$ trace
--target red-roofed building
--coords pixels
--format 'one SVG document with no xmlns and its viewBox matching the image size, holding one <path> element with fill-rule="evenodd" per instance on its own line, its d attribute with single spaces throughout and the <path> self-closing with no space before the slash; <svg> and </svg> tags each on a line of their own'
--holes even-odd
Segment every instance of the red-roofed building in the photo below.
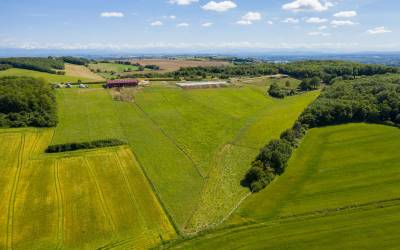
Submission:
<svg viewBox="0 0 400 250">
<path fill-rule="evenodd" d="M 106 88 L 114 88 L 129 87 L 133 87 L 138 86 L 139 82 L 138 80 L 134 79 L 120 79 L 116 80 L 108 80 L 106 84 L 103 86 Z"/>
</svg>

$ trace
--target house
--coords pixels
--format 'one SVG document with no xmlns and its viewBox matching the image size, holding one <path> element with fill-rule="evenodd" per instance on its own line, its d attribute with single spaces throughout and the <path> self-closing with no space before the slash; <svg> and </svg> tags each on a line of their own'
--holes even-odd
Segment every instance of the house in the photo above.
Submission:
<svg viewBox="0 0 400 250">
<path fill-rule="evenodd" d="M 129 87 L 133 87 L 138 86 L 139 82 L 138 80 L 134 79 L 120 79 L 116 80 L 108 80 L 106 84 L 103 86 L 106 88 L 114 88 Z"/>
</svg>

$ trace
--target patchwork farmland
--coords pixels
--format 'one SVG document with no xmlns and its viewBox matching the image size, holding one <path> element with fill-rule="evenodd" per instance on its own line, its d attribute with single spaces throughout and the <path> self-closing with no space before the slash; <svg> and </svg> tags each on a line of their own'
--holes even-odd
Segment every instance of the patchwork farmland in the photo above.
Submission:
<svg viewBox="0 0 400 250">
<path fill-rule="evenodd" d="M 399 239 L 398 228 L 400 221 L 400 157 L 398 153 L 400 134 L 399 129 L 378 125 L 351 124 L 345 125 L 314 129 L 307 134 L 302 144 L 290 161 L 287 173 L 276 180 L 263 191 L 248 198 L 225 224 L 218 230 L 211 231 L 203 236 L 196 237 L 169 245 L 173 249 L 215 249 L 320 249 L 323 245 L 330 249 L 351 249 L 355 248 L 374 249 L 380 248 L 393 249 L 397 248 Z"/>
<path fill-rule="evenodd" d="M 265 97 L 262 86 L 248 84 L 242 88 L 235 87 L 186 91 L 172 85 L 159 85 L 155 84 L 135 93 L 133 103 L 113 101 L 111 97 L 106 91 L 99 89 L 80 90 L 72 89 L 58 90 L 60 124 L 56 129 L 52 144 L 86 141 L 108 138 L 118 138 L 128 142 L 149 178 L 171 217 L 181 231 L 191 232 L 219 223 L 240 200 L 248 194 L 248 190 L 239 184 L 250 163 L 264 143 L 272 138 L 277 138 L 282 131 L 291 126 L 297 117 L 308 104 L 317 97 L 318 91 L 281 100 Z"/>
<path fill-rule="evenodd" d="M 0 78 L 0 167 L 0 232 L 0 249 L 249 249 L 319 249 L 326 246 L 333 249 L 361 249 L 396 248 L 398 244 L 399 202 L 399 157 L 398 150 L 400 138 L 399 91 L 400 79 L 392 67 L 364 65 L 346 62 L 313 62 L 281 64 L 247 63 L 215 68 L 182 69 L 178 72 L 144 76 L 146 84 L 136 84 L 139 80 L 129 79 L 136 87 L 109 86 L 105 88 L 99 83 L 78 86 L 49 85 L 61 79 L 83 79 L 87 82 L 103 79 L 85 66 L 95 61 L 83 58 L 48 58 L 3 59 L 13 65 L 2 65 L 2 74 L 40 76 L 48 81 L 22 77 Z M 196 84 L 224 81 L 224 88 L 182 88 L 176 83 L 198 78 Z M 294 73 L 299 80 L 283 74 Z M 350 68 L 353 75 L 346 75 Z"/>
</svg>

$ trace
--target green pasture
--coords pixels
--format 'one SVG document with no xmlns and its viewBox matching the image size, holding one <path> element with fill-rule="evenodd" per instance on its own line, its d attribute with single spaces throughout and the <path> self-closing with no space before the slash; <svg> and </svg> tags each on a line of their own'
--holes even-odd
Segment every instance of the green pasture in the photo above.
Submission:
<svg viewBox="0 0 400 250">
<path fill-rule="evenodd" d="M 281 100 L 276 100 L 266 96 L 264 87 L 254 86 L 233 87 L 217 89 L 183 90 L 172 85 L 158 84 L 141 89 L 135 93 L 133 102 L 123 102 L 113 101 L 111 92 L 101 89 L 64 89 L 57 92 L 60 123 L 57 128 L 52 143 L 55 144 L 69 142 L 87 141 L 108 138 L 118 138 L 128 142 L 172 219 L 182 231 L 194 231 L 220 222 L 223 218 L 244 196 L 248 195 L 248 190 L 240 186 L 240 181 L 261 146 L 273 138 L 277 138 L 282 131 L 290 127 L 302 111 L 318 94 L 318 91 Z"/>
<path fill-rule="evenodd" d="M 395 249 L 400 241 L 398 224 L 400 220 L 400 157 L 398 150 L 400 143 L 400 131 L 396 128 L 379 125 L 350 124 L 339 126 L 313 129 L 308 132 L 301 145 L 295 152 L 289 163 L 287 171 L 264 190 L 247 198 L 229 220 L 219 229 L 191 239 L 179 241 L 167 246 L 172 248 L 191 249 L 310 249 L 375 249 L 380 248 Z"/>
<path fill-rule="evenodd" d="M 90 65 L 89 63 L 89 68 L 95 70 L 100 69 L 98 70 L 105 71 L 113 71 L 117 73 L 121 73 L 127 70 L 128 71 L 136 71 L 138 70 L 138 66 L 131 65 L 127 65 L 115 63 L 91 63 Z"/>
<path fill-rule="evenodd" d="M 58 83 L 73 82 L 77 82 L 79 79 L 83 82 L 89 81 L 89 82 L 93 80 L 81 77 L 72 76 L 60 75 L 59 75 L 42 72 L 30 70 L 14 68 L 11 68 L 11 69 L 0 71 L 0 77 L 7 76 L 24 76 L 29 77 L 42 78 L 49 82 L 50 83 Z"/>
</svg>

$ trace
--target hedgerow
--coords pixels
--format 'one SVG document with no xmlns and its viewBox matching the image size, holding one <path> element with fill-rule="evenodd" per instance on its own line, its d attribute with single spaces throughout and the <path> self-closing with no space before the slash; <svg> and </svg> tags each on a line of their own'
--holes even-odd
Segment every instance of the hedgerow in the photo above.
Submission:
<svg viewBox="0 0 400 250">
<path fill-rule="evenodd" d="M 107 147 L 118 146 L 126 144 L 126 143 L 120 140 L 116 139 L 108 139 L 104 140 L 99 140 L 87 142 L 71 143 L 59 144 L 55 145 L 51 145 L 44 151 L 47 153 L 56 153 L 63 152 L 80 150 L 85 149 L 90 149 Z"/>
</svg>

